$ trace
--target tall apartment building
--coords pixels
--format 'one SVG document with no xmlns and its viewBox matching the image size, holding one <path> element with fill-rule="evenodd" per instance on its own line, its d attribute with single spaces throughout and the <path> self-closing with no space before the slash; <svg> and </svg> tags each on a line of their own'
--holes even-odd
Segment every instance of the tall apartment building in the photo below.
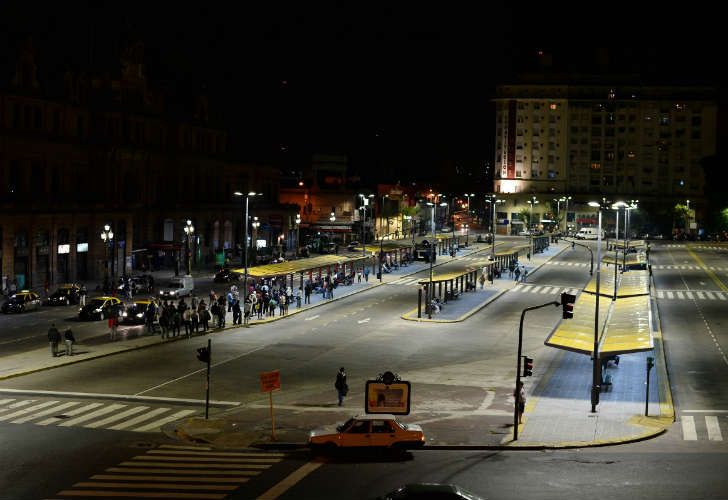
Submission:
<svg viewBox="0 0 728 500">
<path fill-rule="evenodd" d="M 579 202 L 601 196 L 613 199 L 640 199 L 641 203 L 656 207 L 691 199 L 699 206 L 703 191 L 702 158 L 715 154 L 717 107 L 713 88 L 704 87 L 657 87 L 635 86 L 513 84 L 498 87 L 496 95 L 496 143 L 494 191 L 513 201 L 507 212 L 516 212 L 511 208 L 534 196 L 545 201 L 562 196 L 573 196 L 575 209 Z"/>
</svg>

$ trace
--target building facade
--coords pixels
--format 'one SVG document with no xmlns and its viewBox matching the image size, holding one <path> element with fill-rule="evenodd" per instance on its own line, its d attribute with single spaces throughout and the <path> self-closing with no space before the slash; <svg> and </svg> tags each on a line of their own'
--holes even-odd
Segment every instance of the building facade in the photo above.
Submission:
<svg viewBox="0 0 728 500">
<path fill-rule="evenodd" d="M 636 86 L 515 84 L 498 86 L 495 100 L 496 120 L 494 193 L 509 201 L 499 210 L 505 218 L 498 217 L 500 232 L 514 232 L 512 214 L 522 214 L 524 209 L 534 210 L 534 221 L 539 222 L 548 213 L 554 213 L 553 201 L 571 195 L 574 209 L 568 216 L 575 225 L 578 218 L 592 221 L 592 217 L 578 217 L 579 211 L 590 212 L 581 205 L 589 199 L 603 197 L 610 199 L 639 199 L 641 205 L 659 207 L 692 200 L 695 208 L 701 207 L 704 180 L 701 161 L 716 152 L 717 108 L 714 89 L 706 87 L 656 87 Z M 534 197 L 541 202 L 533 207 L 526 202 Z M 509 228 L 502 227 L 507 217 Z"/>
<path fill-rule="evenodd" d="M 207 100 L 203 94 L 189 99 L 147 81 L 143 69 L 143 48 L 138 44 L 129 46 L 121 56 L 120 68 L 115 74 L 65 71 L 60 88 L 38 83 L 35 56 L 31 47 L 25 45 L 18 58 L 13 79 L 0 93 L 0 233 L 3 285 L 15 281 L 20 288 L 74 281 L 100 280 L 108 268 L 116 276 L 138 269 L 153 269 L 167 266 L 184 267 L 185 224 L 189 219 L 195 228 L 191 251 L 196 265 L 214 262 L 225 249 L 241 251 L 243 236 L 243 210 L 234 192 L 256 190 L 264 195 L 255 207 L 266 224 L 259 229 L 269 237 L 287 230 L 278 200 L 278 170 L 237 161 L 228 154 L 228 133 L 209 117 Z M 115 235 L 111 241 L 102 242 L 101 231 L 108 224 Z"/>
</svg>

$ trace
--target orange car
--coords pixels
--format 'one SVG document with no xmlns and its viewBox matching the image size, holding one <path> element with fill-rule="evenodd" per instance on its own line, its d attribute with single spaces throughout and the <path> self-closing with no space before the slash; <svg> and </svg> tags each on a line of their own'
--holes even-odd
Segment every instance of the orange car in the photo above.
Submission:
<svg viewBox="0 0 728 500">
<path fill-rule="evenodd" d="M 329 448 L 348 447 L 387 447 L 405 449 L 422 447 L 425 443 L 424 433 L 419 425 L 402 423 L 396 420 L 395 416 L 390 414 L 373 414 L 355 416 L 343 424 L 328 428 L 317 429 L 309 433 L 309 446 L 314 447 L 325 447 Z"/>
</svg>

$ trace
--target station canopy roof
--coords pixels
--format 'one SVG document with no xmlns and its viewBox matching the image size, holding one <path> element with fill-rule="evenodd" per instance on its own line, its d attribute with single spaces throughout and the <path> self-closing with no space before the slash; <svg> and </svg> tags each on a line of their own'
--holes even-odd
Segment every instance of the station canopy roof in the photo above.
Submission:
<svg viewBox="0 0 728 500">
<path fill-rule="evenodd" d="M 255 277 L 273 277 L 299 273 L 326 267 L 353 263 L 365 259 L 370 259 L 371 255 L 363 256 L 321 255 L 321 256 L 295 260 L 280 263 L 251 267 L 248 268 L 248 276 Z M 233 269 L 233 271 L 240 274 L 244 274 L 244 268 Z"/>
<path fill-rule="evenodd" d="M 649 282 L 649 272 L 644 270 L 634 270 L 623 273 L 617 272 L 617 298 L 649 294 L 650 289 Z M 614 291 L 614 268 L 602 266 L 600 276 L 600 296 L 613 297 Z M 596 294 L 596 273 L 583 290 L 591 294 Z"/>
</svg>

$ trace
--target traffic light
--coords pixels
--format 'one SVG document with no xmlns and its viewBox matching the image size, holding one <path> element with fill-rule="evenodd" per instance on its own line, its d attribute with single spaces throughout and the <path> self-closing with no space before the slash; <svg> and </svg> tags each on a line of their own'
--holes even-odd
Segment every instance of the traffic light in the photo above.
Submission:
<svg viewBox="0 0 728 500">
<path fill-rule="evenodd" d="M 533 364 L 533 359 L 526 356 L 524 356 L 523 374 L 521 375 L 524 377 L 532 376 Z"/>
<path fill-rule="evenodd" d="M 654 357 L 647 357 L 646 359 L 647 365 L 647 369 L 648 371 L 652 369 L 654 366 Z"/>
<path fill-rule="evenodd" d="M 202 362 L 208 363 L 210 360 L 210 354 L 207 348 L 206 347 L 202 347 L 197 349 L 197 359 L 201 361 Z"/>
<path fill-rule="evenodd" d="M 563 319 L 569 319 L 573 318 L 573 308 L 576 296 L 571 294 L 565 293 L 561 293 L 561 303 L 562 307 L 563 315 L 562 314 Z"/>
</svg>

